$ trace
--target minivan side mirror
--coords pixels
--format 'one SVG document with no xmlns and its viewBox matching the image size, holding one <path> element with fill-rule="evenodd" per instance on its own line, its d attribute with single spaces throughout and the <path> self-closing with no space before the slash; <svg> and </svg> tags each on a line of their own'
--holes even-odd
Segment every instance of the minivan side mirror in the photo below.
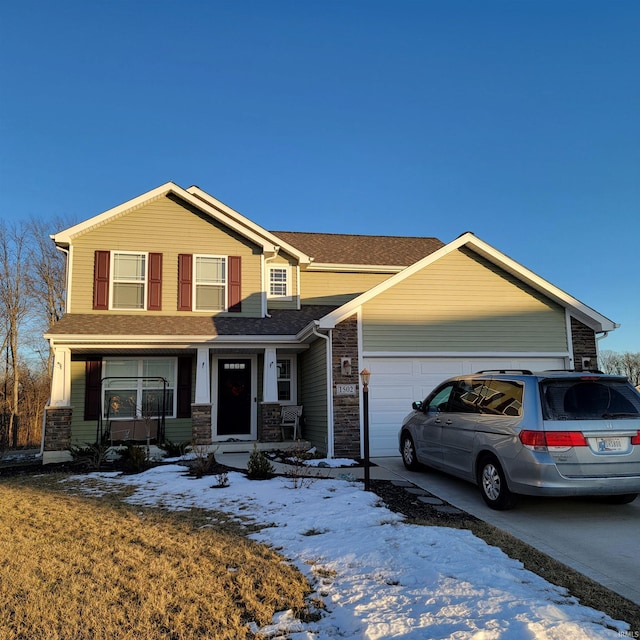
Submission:
<svg viewBox="0 0 640 640">
<path fill-rule="evenodd" d="M 416 411 L 423 411 L 423 405 L 422 401 L 414 401 L 412 404 L 412 408 Z"/>
</svg>

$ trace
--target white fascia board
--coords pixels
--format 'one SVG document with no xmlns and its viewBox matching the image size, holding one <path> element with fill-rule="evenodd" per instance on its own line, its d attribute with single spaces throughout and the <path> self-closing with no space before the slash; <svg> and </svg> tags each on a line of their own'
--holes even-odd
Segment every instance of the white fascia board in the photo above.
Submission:
<svg viewBox="0 0 640 640">
<path fill-rule="evenodd" d="M 227 207 L 221 208 L 213 206 L 208 202 L 171 182 L 167 182 L 159 187 L 139 196 L 70 228 L 52 236 L 55 243 L 64 246 L 68 246 L 74 236 L 112 219 L 157 198 L 165 196 L 172 193 L 240 234 L 262 248 L 265 252 L 276 253 L 278 245 L 274 242 L 237 220 L 237 214 Z"/>
<path fill-rule="evenodd" d="M 73 237 L 107 221 L 131 209 L 139 206 L 151 200 L 164 195 L 169 192 L 174 188 L 180 188 L 172 182 L 168 182 L 156 188 L 115 207 L 51 236 L 55 243 L 59 245 L 69 245 Z"/>
<path fill-rule="evenodd" d="M 386 290 L 447 255 L 465 246 L 482 256 L 564 307 L 569 308 L 575 317 L 598 333 L 612 331 L 620 326 L 542 278 L 483 241 L 472 233 L 467 232 L 441 248 L 379 284 L 330 313 L 320 320 L 320 328 L 329 329 L 354 313 L 364 304 Z"/>
<path fill-rule="evenodd" d="M 191 186 L 186 191 L 215 208 L 223 212 L 228 216 L 234 218 L 237 223 L 259 235 L 262 236 L 275 246 L 283 250 L 298 259 L 300 263 L 307 264 L 311 263 L 313 259 L 309 256 L 300 251 L 290 244 L 285 242 L 270 232 L 230 207 L 196 186 Z"/>
<path fill-rule="evenodd" d="M 170 335 L 131 336 L 131 338 L 123 338 L 122 336 L 94 335 L 90 337 L 75 335 L 44 334 L 44 338 L 49 340 L 57 346 L 66 346 L 72 344 L 78 347 L 84 347 L 96 344 L 102 344 L 130 346 L 132 344 L 148 345 L 153 344 L 161 345 L 170 344 L 212 344 L 241 343 L 253 343 L 268 344 L 282 342 L 299 345 L 297 337 L 293 335 L 268 335 L 264 336 L 246 335 L 213 336 L 193 335 L 178 336 Z"/>
<path fill-rule="evenodd" d="M 331 263 L 318 263 L 314 262 L 307 267 L 306 271 L 339 272 L 366 273 L 397 273 L 406 268 L 406 265 L 402 266 L 392 265 L 371 265 L 353 264 Z"/>
</svg>

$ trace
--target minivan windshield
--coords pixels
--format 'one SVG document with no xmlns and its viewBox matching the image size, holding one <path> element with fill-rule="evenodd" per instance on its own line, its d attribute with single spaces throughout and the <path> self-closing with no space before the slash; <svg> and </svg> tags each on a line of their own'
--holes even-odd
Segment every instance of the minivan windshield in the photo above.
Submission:
<svg viewBox="0 0 640 640">
<path fill-rule="evenodd" d="M 543 415 L 545 420 L 587 420 L 640 418 L 640 395 L 627 380 L 613 378 L 609 379 L 605 378 L 562 378 L 560 379 L 548 379 L 541 382 L 541 394 Z"/>
</svg>

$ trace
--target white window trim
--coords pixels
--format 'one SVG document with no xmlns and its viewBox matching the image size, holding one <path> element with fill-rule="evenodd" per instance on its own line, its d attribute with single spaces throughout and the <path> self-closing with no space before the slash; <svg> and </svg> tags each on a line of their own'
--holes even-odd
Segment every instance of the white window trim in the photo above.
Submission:
<svg viewBox="0 0 640 640">
<path fill-rule="evenodd" d="M 109 281 L 109 309 L 119 311 L 146 311 L 148 304 L 148 291 L 149 269 L 149 253 L 144 251 L 130 251 L 110 250 Z M 141 308 L 133 307 L 115 307 L 114 304 L 115 284 L 116 284 L 114 275 L 115 271 L 115 255 L 127 255 L 144 256 L 145 262 L 145 269 L 143 287 L 143 304 Z M 128 282 L 125 280 L 119 280 L 118 283 L 123 283 Z M 136 280 L 135 284 L 140 284 Z"/>
<path fill-rule="evenodd" d="M 285 301 L 292 300 L 292 292 L 291 290 L 292 286 L 291 279 L 291 269 L 290 265 L 279 265 L 269 265 L 267 272 L 267 298 L 273 300 L 281 300 Z M 271 273 L 275 270 L 280 270 L 285 272 L 286 278 L 285 284 L 286 288 L 286 292 L 285 295 L 277 295 L 271 293 Z"/>
<path fill-rule="evenodd" d="M 105 362 L 112 360 L 123 360 L 137 362 L 137 377 L 131 379 L 136 386 L 136 418 L 143 417 L 138 414 L 138 410 L 141 404 L 142 395 L 143 385 L 142 373 L 143 369 L 143 362 L 155 360 L 173 360 L 174 378 L 173 385 L 169 388 L 173 390 L 173 406 L 168 408 L 165 418 L 176 419 L 177 411 L 177 391 L 178 383 L 177 378 L 178 372 L 177 370 L 178 362 L 177 358 L 163 357 L 154 358 L 116 357 L 112 358 L 106 357 L 102 361 L 102 370 L 105 371 Z M 101 384 L 101 394 L 100 405 L 103 417 L 106 417 L 105 396 L 105 383 Z M 118 418 L 110 417 L 110 420 L 118 420 Z M 129 417 L 124 417 L 123 420 L 132 419 Z"/>
<path fill-rule="evenodd" d="M 228 285 L 229 275 L 228 268 L 229 268 L 227 256 L 225 255 L 209 254 L 193 254 L 192 275 L 192 289 L 193 311 L 201 313 L 211 313 L 228 312 Z M 225 273 L 224 283 L 219 285 L 223 287 L 223 308 L 214 310 L 210 309 L 199 309 L 197 306 L 197 281 L 196 277 L 197 271 L 197 258 L 215 258 L 223 260 Z"/>
</svg>

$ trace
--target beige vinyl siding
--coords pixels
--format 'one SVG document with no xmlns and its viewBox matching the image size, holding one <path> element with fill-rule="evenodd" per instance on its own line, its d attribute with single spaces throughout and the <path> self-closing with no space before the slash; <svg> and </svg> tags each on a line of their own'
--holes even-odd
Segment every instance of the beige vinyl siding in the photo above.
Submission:
<svg viewBox="0 0 640 640">
<path fill-rule="evenodd" d="M 96 439 L 98 420 L 85 421 L 84 415 L 86 380 L 86 364 L 84 360 L 71 360 L 71 378 L 72 382 L 71 393 L 71 405 L 73 409 L 71 424 L 71 444 L 77 446 L 82 446 L 89 443 L 95 443 Z M 165 436 L 166 440 L 177 443 L 192 441 L 192 421 L 189 417 L 179 419 L 165 419 Z M 192 397 L 195 390 L 195 372 L 192 384 Z M 104 425 L 105 430 L 109 425 Z"/>
<path fill-rule="evenodd" d="M 509 352 L 562 352 L 568 349 L 565 315 L 561 307 L 467 249 L 460 249 L 430 265 L 363 305 L 363 343 L 365 351 L 374 352 L 396 351 L 413 352 Z"/>
<path fill-rule="evenodd" d="M 298 402 L 303 405 L 303 409 L 305 420 L 305 425 L 302 430 L 302 437 L 309 441 L 323 453 L 327 453 L 328 423 L 326 353 L 326 341 L 319 339 L 310 346 L 309 350 L 300 355 L 298 363 L 299 389 Z"/>
<path fill-rule="evenodd" d="M 239 235 L 174 198 L 161 197 L 82 234 L 72 240 L 73 257 L 70 313 L 92 313 L 93 295 L 94 250 L 157 252 L 163 254 L 162 294 L 162 311 L 149 313 L 177 315 L 178 255 L 184 253 L 242 257 L 242 313 L 233 315 L 252 316 L 261 316 L 261 250 Z M 140 311 L 118 311 L 118 313 L 140 313 Z"/>
<path fill-rule="evenodd" d="M 393 275 L 386 273 L 346 273 L 319 271 L 302 271 L 300 276 L 301 304 L 310 304 L 342 305 Z"/>
</svg>

